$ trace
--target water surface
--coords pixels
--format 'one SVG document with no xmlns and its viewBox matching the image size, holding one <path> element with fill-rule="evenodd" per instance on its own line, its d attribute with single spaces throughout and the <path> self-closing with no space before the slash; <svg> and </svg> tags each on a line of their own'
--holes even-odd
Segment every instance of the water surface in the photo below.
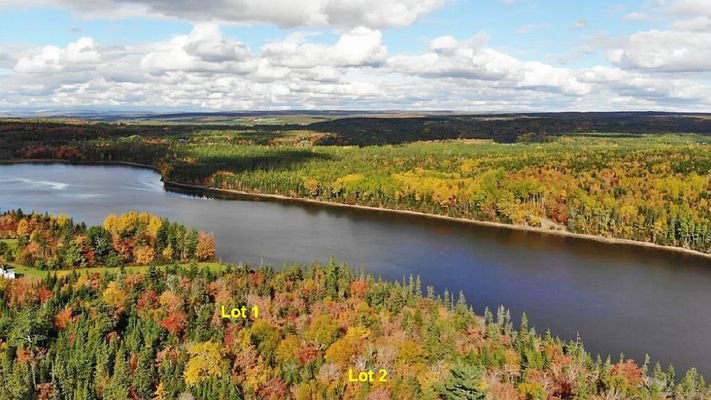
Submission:
<svg viewBox="0 0 711 400">
<path fill-rule="evenodd" d="M 577 239 L 469 225 L 396 214 L 265 201 L 246 201 L 207 199 L 165 191 L 158 175 L 151 170 L 113 166 L 75 166 L 59 164 L 16 164 L 0 166 L 0 210 L 20 208 L 26 211 L 63 212 L 89 224 L 100 224 L 107 214 L 135 210 L 152 212 L 200 229 L 215 232 L 219 257 L 226 261 L 276 265 L 294 261 L 305 263 L 328 260 L 332 256 L 385 278 L 400 279 L 404 276 L 420 275 L 425 285 L 433 285 L 439 293 L 446 288 L 456 293 L 462 290 L 478 312 L 504 304 L 517 316 L 526 311 L 531 322 L 541 332 L 549 328 L 556 335 L 573 340 L 579 332 L 589 351 L 618 358 L 620 353 L 643 361 L 645 353 L 664 364 L 673 363 L 678 372 L 694 366 L 711 378 L 711 262 L 701 258 L 649 249 L 605 244 Z"/>
</svg>

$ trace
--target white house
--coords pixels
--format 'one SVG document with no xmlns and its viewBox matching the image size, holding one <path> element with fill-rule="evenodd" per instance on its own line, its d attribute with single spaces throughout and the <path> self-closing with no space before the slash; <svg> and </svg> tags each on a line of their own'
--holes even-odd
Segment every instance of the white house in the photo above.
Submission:
<svg viewBox="0 0 711 400">
<path fill-rule="evenodd" d="M 14 279 L 16 278 L 16 274 L 14 269 L 9 267 L 5 265 L 0 265 L 0 276 L 1 276 L 7 279 Z"/>
</svg>

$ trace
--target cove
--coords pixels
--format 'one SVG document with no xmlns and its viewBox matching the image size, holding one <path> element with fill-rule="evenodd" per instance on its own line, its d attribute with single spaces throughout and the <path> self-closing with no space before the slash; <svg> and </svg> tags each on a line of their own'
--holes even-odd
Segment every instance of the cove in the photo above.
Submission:
<svg viewBox="0 0 711 400">
<path fill-rule="evenodd" d="M 679 372 L 694 366 L 707 377 L 711 377 L 711 316 L 711 260 L 648 248 L 613 245 L 573 238 L 463 224 L 406 215 L 312 205 L 268 201 L 212 199 L 165 191 L 159 175 L 152 170 L 121 166 L 82 166 L 59 164 L 0 164 L 0 210 L 20 208 L 26 211 L 66 213 L 88 224 L 100 224 L 107 214 L 134 210 L 152 212 L 215 234 L 220 258 L 225 261 L 279 266 L 287 262 L 326 262 L 333 257 L 385 279 L 400 279 L 404 276 L 419 275 L 425 285 L 432 285 L 440 293 L 446 288 L 456 294 L 461 290 L 478 312 L 504 304 L 516 318 L 526 311 L 532 325 L 541 333 L 548 329 L 564 339 L 575 339 L 579 333 L 589 351 L 618 359 L 620 352 L 641 362 L 648 352 L 653 362 L 672 363 Z"/>
</svg>

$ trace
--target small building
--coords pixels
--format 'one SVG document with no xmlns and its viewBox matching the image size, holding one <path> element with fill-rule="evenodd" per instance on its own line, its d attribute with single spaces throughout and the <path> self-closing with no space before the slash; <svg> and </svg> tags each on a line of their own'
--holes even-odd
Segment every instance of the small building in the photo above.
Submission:
<svg viewBox="0 0 711 400">
<path fill-rule="evenodd" d="M 5 265 L 0 265 L 0 276 L 7 279 L 15 279 L 16 277 L 16 273 L 14 269 L 9 267 Z"/>
</svg>

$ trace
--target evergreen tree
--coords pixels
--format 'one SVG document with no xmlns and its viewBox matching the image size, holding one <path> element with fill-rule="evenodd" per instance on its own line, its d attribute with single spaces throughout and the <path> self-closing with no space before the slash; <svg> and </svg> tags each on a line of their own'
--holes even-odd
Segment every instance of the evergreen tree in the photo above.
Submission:
<svg viewBox="0 0 711 400">
<path fill-rule="evenodd" d="M 129 390 L 129 372 L 126 357 L 126 351 L 122 346 L 116 354 L 114 361 L 113 372 L 106 389 L 104 400 L 125 400 L 128 398 Z"/>
<path fill-rule="evenodd" d="M 443 399 L 448 400 L 485 400 L 487 397 L 487 393 L 483 379 L 483 373 L 478 366 L 461 364 L 454 367 L 450 372 L 450 374 L 446 380 L 444 385 L 440 388 L 439 392 Z"/>
</svg>

